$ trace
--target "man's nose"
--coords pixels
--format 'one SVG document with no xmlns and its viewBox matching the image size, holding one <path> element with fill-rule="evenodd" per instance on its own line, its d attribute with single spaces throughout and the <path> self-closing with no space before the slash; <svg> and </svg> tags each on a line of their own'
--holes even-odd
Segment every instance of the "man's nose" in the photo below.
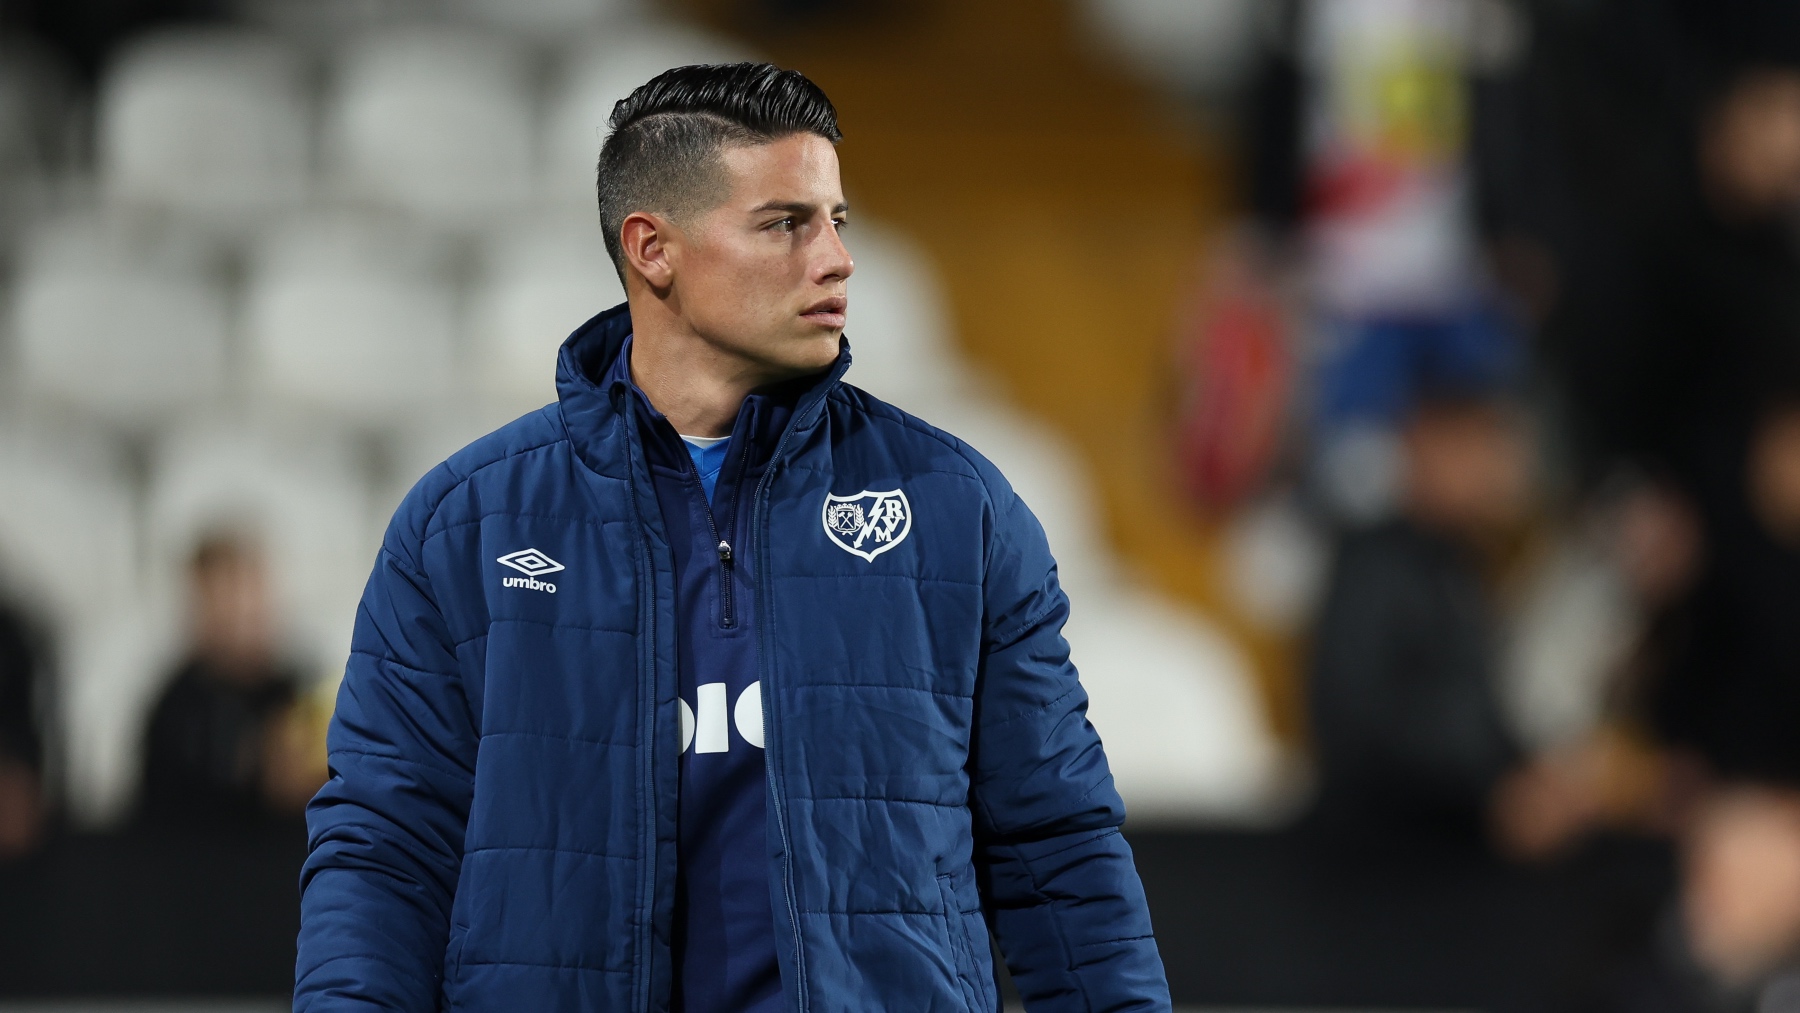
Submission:
<svg viewBox="0 0 1800 1013">
<path fill-rule="evenodd" d="M 815 276 L 818 281 L 847 280 L 854 271 L 854 261 L 836 227 L 826 229 L 823 239 L 818 261 L 815 267 Z"/>
</svg>

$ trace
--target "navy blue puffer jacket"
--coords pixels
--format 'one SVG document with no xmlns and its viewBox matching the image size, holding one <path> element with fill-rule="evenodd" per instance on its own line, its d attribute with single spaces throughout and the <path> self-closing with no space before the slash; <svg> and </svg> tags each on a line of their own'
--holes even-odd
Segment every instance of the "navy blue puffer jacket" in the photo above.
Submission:
<svg viewBox="0 0 1800 1013">
<path fill-rule="evenodd" d="M 562 346 L 558 401 L 471 445 L 423 478 L 392 520 L 357 616 L 352 654 L 329 734 L 332 777 L 310 806 L 295 1010 L 663 1011 L 670 1003 L 679 727 L 672 562 L 626 389 L 597 385 L 631 328 L 623 305 L 589 321 Z M 994 467 L 964 444 L 840 381 L 849 352 L 799 403 L 751 505 L 769 807 L 769 866 L 782 978 L 792 1010 L 989 1011 L 998 1008 L 989 929 L 1033 1013 L 1168 1009 L 1167 988 L 1132 856 L 1118 829 L 1124 814 L 1060 629 L 1068 610 L 1041 527 Z"/>
</svg>

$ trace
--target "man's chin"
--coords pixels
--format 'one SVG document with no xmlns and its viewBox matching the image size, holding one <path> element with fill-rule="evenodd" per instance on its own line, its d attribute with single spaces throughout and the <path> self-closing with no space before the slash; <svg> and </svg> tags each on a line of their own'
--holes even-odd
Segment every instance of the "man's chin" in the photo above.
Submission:
<svg viewBox="0 0 1800 1013">
<path fill-rule="evenodd" d="M 810 364 L 808 368 L 815 370 L 827 368 L 837 359 L 840 350 L 843 327 L 817 329 L 806 335 L 797 350 L 796 360 Z"/>
<path fill-rule="evenodd" d="M 776 356 L 764 360 L 779 380 L 792 379 L 825 371 L 835 363 L 840 349 L 841 329 L 827 332 L 816 331 L 800 336 L 782 345 Z"/>
</svg>

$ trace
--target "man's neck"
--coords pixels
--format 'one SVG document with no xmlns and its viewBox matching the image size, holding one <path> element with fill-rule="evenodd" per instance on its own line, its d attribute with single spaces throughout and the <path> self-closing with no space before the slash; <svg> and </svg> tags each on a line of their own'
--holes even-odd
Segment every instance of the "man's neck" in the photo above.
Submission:
<svg viewBox="0 0 1800 1013">
<path fill-rule="evenodd" d="M 628 365 L 631 379 L 681 436 L 722 437 L 730 435 L 745 398 L 754 391 L 788 377 L 773 373 L 767 365 L 733 353 L 704 338 L 659 299 L 644 300 L 647 306 L 634 299 L 631 306 L 633 334 Z"/>
<path fill-rule="evenodd" d="M 634 329 L 629 366 L 631 377 L 656 409 L 664 415 L 679 434 L 700 437 L 719 437 L 729 435 L 745 398 L 757 384 L 753 378 L 745 378 L 730 362 L 701 340 L 695 348 L 684 342 L 667 342 L 663 336 L 652 336 Z"/>
<path fill-rule="evenodd" d="M 633 334 L 628 365 L 632 380 L 681 435 L 701 437 L 729 436 L 742 404 L 750 392 L 765 381 L 753 365 L 707 341 L 658 300 L 633 300 L 632 313 Z"/>
</svg>

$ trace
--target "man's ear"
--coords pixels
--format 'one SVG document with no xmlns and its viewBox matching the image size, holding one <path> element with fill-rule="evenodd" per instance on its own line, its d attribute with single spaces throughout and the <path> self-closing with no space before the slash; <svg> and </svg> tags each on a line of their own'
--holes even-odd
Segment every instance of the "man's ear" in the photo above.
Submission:
<svg viewBox="0 0 1800 1013">
<path fill-rule="evenodd" d="M 667 289 L 672 282 L 674 271 L 670 259 L 669 243 L 676 238 L 674 226 L 665 218 L 646 212 L 632 212 L 621 223 L 621 250 L 630 268 L 643 277 L 647 284 L 658 290 Z"/>
</svg>

